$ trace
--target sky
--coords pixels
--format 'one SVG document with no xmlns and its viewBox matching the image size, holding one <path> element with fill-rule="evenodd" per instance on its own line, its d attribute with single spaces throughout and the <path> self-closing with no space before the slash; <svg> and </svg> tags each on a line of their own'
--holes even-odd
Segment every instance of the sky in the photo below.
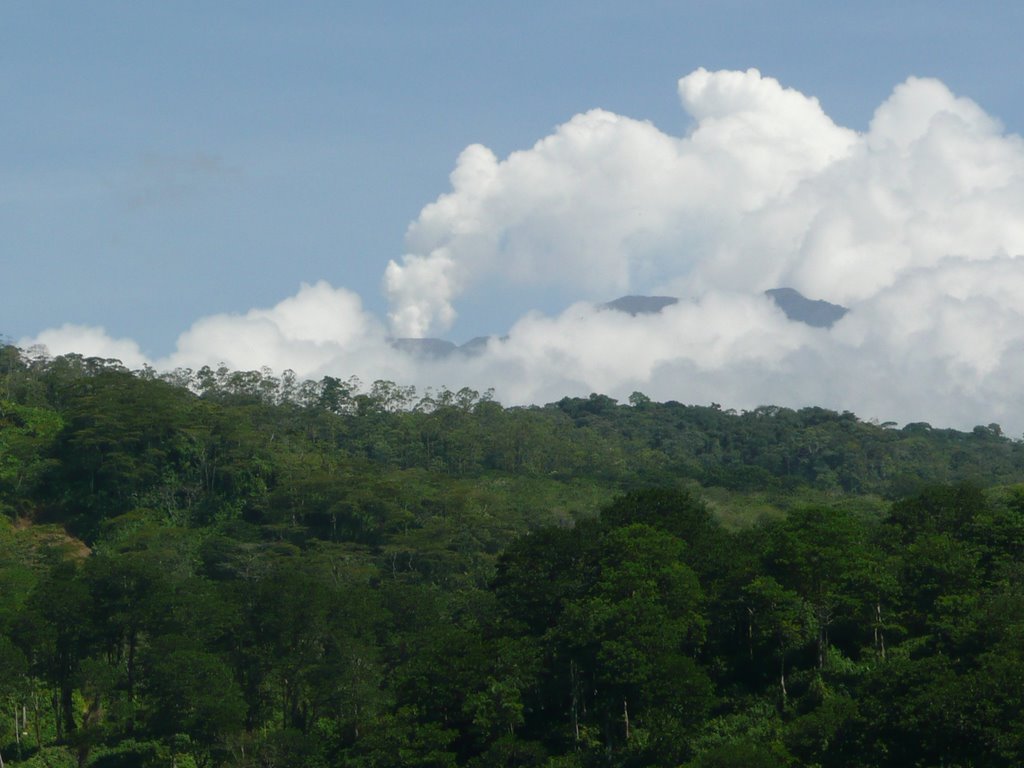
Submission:
<svg viewBox="0 0 1024 768">
<path fill-rule="evenodd" d="M 1024 431 L 1019 382 L 1024 371 L 1024 214 L 1024 60 L 1018 55 L 1024 8 L 1013 3 L 919 2 L 493 2 L 51 2 L 4 3 L 0 28 L 0 86 L 4 107 L 0 164 L 0 334 L 22 346 L 119 358 L 129 365 L 295 369 L 301 376 L 355 375 L 429 386 L 493 388 L 506 404 L 540 402 L 593 391 L 749 408 L 766 403 L 851 409 L 864 418 L 962 427 L 999 421 L 1014 436 Z M 784 285 L 852 309 L 832 330 L 811 329 L 787 320 L 761 293 Z M 414 359 L 391 348 L 388 338 L 422 335 L 454 340 L 494 335 L 483 355 L 440 362 Z M 627 293 L 675 295 L 683 301 L 654 317 L 636 318 L 599 311 L 598 304 Z"/>
</svg>

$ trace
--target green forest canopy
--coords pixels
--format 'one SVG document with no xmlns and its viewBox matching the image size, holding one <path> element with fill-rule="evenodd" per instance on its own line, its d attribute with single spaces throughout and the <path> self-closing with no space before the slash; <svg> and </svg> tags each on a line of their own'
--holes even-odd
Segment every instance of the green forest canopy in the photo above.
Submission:
<svg viewBox="0 0 1024 768">
<path fill-rule="evenodd" d="M 105 766 L 787 766 L 1018 765 L 1024 763 L 1024 726 L 1019 709 L 1024 659 L 1019 639 L 1024 623 L 1024 447 L 991 424 L 966 433 L 913 423 L 900 429 L 819 408 L 764 407 L 741 413 L 632 396 L 627 405 L 598 394 L 537 407 L 506 408 L 472 389 L 420 393 L 398 384 L 221 370 L 128 371 L 116 361 L 77 357 L 34 358 L 8 345 L 0 351 L 0 751 L 9 764 Z"/>
</svg>

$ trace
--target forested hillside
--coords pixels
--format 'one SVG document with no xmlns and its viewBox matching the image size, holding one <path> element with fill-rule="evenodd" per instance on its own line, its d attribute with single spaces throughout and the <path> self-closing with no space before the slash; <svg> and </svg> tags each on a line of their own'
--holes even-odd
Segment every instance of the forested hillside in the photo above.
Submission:
<svg viewBox="0 0 1024 768">
<path fill-rule="evenodd" d="M 1024 720 L 1018 703 L 1024 682 L 1024 446 L 991 424 L 966 433 L 923 425 L 877 425 L 827 410 L 766 407 L 743 413 L 632 396 L 627 404 L 596 394 L 539 407 L 507 408 L 475 390 L 419 392 L 399 384 L 222 370 L 128 371 L 114 360 L 32 356 L 9 345 L 0 349 L 0 749 L 4 764 L 40 766 L 754 766 L 1016 766 L 1024 763 Z"/>
</svg>

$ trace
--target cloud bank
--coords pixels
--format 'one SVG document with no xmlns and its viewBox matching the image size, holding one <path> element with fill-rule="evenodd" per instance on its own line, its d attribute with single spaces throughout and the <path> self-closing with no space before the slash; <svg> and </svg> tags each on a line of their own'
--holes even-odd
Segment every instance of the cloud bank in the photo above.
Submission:
<svg viewBox="0 0 1024 768">
<path fill-rule="evenodd" d="M 501 159 L 481 144 L 463 150 L 451 175 L 451 190 L 424 208 L 406 232 L 408 253 L 385 268 L 382 283 L 391 304 L 387 324 L 367 313 L 355 293 L 323 283 L 305 287 L 272 308 L 200 319 L 180 337 L 174 354 L 151 363 L 158 368 L 225 363 L 233 368 L 293 368 L 300 376 L 352 375 L 426 385 L 492 387 L 507 404 L 539 402 L 597 390 L 621 398 L 638 389 L 653 397 L 748 408 L 767 403 L 849 409 L 865 417 L 963 427 L 998 421 L 1012 434 L 1024 432 L 1024 257 L 1024 144 L 973 102 L 933 79 L 909 78 L 878 107 L 865 133 L 835 125 L 815 100 L 756 72 L 700 71 L 680 79 L 678 91 L 691 125 L 683 136 L 671 136 L 651 124 L 597 109 L 574 117 L 532 147 Z M 444 334 L 456 317 L 460 297 L 497 289 L 522 299 L 522 318 L 478 355 L 426 360 L 392 349 L 387 338 Z M 120 358 L 132 366 L 146 361 L 134 342 L 109 338 L 101 329 L 64 326 L 19 343 L 45 343 L 54 354 L 71 351 Z M 816 329 L 788 320 L 762 292 L 783 285 L 851 309 L 832 329 Z M 655 315 L 632 316 L 601 310 L 598 304 L 623 293 L 667 293 L 683 300 Z M 569 308 L 554 317 L 531 311 L 531 295 L 564 295 Z"/>
</svg>

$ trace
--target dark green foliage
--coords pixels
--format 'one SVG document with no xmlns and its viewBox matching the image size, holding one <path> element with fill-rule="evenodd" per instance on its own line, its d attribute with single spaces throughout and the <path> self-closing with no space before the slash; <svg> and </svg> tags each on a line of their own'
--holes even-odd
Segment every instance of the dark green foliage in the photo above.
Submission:
<svg viewBox="0 0 1024 768">
<path fill-rule="evenodd" d="M 101 766 L 570 766 L 574 767 L 1024 765 L 1024 650 L 1024 448 L 992 425 L 963 433 L 916 424 L 896 430 L 823 409 L 759 408 L 746 414 L 631 396 L 628 406 L 598 394 L 537 408 L 505 408 L 475 390 L 417 392 L 389 382 L 299 381 L 289 372 L 214 370 L 130 373 L 115 361 L 68 356 L 51 360 L 4 346 L 0 351 L 0 748 L 5 764 Z"/>
<path fill-rule="evenodd" d="M 792 764 L 788 758 L 767 746 L 751 740 L 737 740 L 714 748 L 704 753 L 697 759 L 687 764 L 687 768 L 786 768 Z"/>
</svg>

